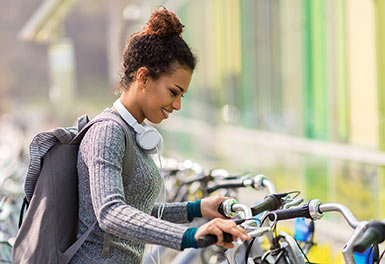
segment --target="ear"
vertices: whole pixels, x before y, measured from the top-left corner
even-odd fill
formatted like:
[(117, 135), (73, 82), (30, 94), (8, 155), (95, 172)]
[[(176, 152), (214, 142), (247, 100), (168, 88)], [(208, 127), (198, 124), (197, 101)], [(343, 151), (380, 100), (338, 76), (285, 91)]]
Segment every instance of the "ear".
[(137, 71), (136, 75), (136, 79), (140, 84), (145, 85), (147, 84), (148, 80), (148, 72), (149, 72), (147, 67), (140, 67)]

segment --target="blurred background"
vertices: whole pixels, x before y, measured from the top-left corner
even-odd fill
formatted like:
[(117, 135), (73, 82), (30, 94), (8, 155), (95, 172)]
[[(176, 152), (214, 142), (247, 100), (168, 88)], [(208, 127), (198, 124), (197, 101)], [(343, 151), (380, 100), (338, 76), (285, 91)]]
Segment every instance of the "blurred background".
[[(129, 35), (139, 30), (149, 17), (153, 8), (161, 4), (177, 14), (185, 26), (183, 36), (199, 59), (189, 92), (183, 100), (182, 110), (158, 126), (165, 140), (164, 155), (181, 160), (188, 158), (200, 163), (205, 168), (224, 168), (234, 172), (251, 171), (264, 174), (273, 181), (279, 191), (300, 190), (307, 199), (318, 198), (325, 202), (339, 202), (350, 208), (358, 219), (385, 218), (385, 12), (384, 0), (176, 0), (165, 1), (117, 0), (45, 0), (2, 0), (0, 12), (0, 178), (5, 179), (9, 173), (6, 169), (22, 170), (22, 166), (27, 166), (28, 145), (36, 133), (57, 126), (72, 126), (77, 117), (85, 113), (93, 117), (112, 104), (119, 77), (122, 50)], [(2, 180), (8, 190), (18, 190), (16, 185)], [(20, 171), (20, 184), (25, 175)]]

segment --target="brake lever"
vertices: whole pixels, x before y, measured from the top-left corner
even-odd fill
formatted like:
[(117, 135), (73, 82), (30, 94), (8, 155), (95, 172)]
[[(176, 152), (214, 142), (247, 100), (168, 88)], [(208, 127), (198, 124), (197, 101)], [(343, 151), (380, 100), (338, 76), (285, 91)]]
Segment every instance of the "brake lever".
[(287, 200), (288, 202), (286, 203), (286, 199), (284, 203), (283, 209), (289, 209), (291, 207), (299, 205), (304, 201), (304, 198), (300, 197), (298, 198), (296, 198), (292, 200)]

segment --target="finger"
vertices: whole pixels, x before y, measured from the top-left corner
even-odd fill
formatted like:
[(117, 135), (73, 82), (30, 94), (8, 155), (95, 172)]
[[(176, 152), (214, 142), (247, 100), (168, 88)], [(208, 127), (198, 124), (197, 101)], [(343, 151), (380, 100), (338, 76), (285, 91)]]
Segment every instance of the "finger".
[(219, 228), (225, 232), (226, 232), (238, 237), (242, 234), (243, 230), (243, 229), (237, 226), (233, 221), (227, 220), (218, 219), (218, 220), (217, 224)]
[(230, 221), (223, 221), (219, 223), (218, 223), (220, 228), (225, 232), (229, 233), (233, 236), (233, 240), (237, 240), (239, 237), (243, 240), (247, 240), (251, 238), (246, 231), (241, 227), (237, 226), (234, 222)]
[(225, 216), (218, 212), (216, 212), (215, 218), (219, 218), (227, 220), (230, 220), (231, 218)]
[(222, 202), (229, 199), (234, 199), (230, 197), (222, 196), (220, 194), (220, 197), (219, 195), (217, 199), (220, 204)]
[(217, 242), (216, 245), (221, 246), (223, 245), (223, 234), (222, 230), (215, 226), (212, 226), (209, 231), (210, 234), (214, 234), (217, 238)]
[(223, 245), (224, 248), (233, 248), (234, 246), (235, 245), (231, 242), (224, 242)]
[(248, 234), (246, 230), (238, 226), (237, 226), (239, 233), (240, 231), (240, 235), (239, 237), (243, 240), (247, 240), (251, 239), (250, 235)]
[(243, 234), (239, 237), (243, 240), (250, 240), (251, 238), (252, 237), (248, 234)]
[[(224, 221), (220, 219), (217, 219), (216, 218), (215, 223), (221, 231), (222, 232), (225, 232), (231, 235), (231, 238), (233, 241), (238, 239), (240, 232), (236, 229), (238, 228), (233, 221)], [(230, 242), (220, 241), (219, 240), (218, 245), (229, 248), (228, 247), (231, 244), (232, 243)], [(234, 236), (234, 232), (238, 232), (235, 234)], [(224, 236), (223, 233), (222, 234), (224, 240)], [(226, 244), (227, 243), (231, 243), (230, 244), (227, 244), (227, 247)]]

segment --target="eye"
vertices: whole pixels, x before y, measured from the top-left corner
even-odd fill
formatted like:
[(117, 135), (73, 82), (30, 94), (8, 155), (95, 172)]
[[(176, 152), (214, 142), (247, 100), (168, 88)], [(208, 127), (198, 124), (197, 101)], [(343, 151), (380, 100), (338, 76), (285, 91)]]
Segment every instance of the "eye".
[(176, 92), (172, 89), (170, 89), (170, 91), (173, 97), (175, 97), (179, 94)]

